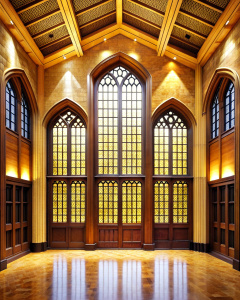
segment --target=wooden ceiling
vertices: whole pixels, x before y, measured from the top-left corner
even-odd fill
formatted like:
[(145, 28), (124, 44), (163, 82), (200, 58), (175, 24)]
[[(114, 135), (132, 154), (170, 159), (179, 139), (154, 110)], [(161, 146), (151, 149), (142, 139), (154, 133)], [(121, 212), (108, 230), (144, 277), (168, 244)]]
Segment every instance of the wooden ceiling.
[(75, 55), (82, 56), (86, 50), (101, 42), (118, 34), (122, 34), (156, 50), (156, 54), (160, 56), (166, 55), (172, 58), (176, 57), (180, 62), (193, 68), (199, 63), (203, 66), (212, 53), (238, 20), (240, 15), (240, 1), (236, 0), (38, 0), (0, 0), (0, 17), (19, 41), (36, 63), (48, 67), (62, 61), (63, 57), (67, 58)]

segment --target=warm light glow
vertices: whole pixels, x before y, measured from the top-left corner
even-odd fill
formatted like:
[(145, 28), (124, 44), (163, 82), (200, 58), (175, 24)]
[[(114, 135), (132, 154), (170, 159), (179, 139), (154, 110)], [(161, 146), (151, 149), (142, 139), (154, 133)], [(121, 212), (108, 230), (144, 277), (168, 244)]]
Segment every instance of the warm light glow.
[(14, 24), (12, 20), (10, 20), (10, 23), (13, 25)]
[(227, 25), (229, 24), (229, 20), (224, 24)]
[(21, 174), (21, 179), (26, 180), (30, 180), (29, 172), (25, 171), (24, 170)]
[(130, 56), (136, 60), (138, 61), (139, 59), (139, 55), (138, 55), (135, 53), (130, 53), (129, 56)]
[(175, 60), (176, 60), (176, 57), (172, 58)]
[(210, 181), (211, 181), (219, 179), (219, 170), (218, 169), (216, 170), (211, 170), (210, 173)]
[(233, 49), (234, 51), (235, 46), (235, 42), (230, 40), (231, 41), (227, 41), (227, 42), (224, 46), (222, 57), (222, 59), (224, 59), (232, 54)]
[(135, 37), (134, 41), (136, 42), (137, 40)]
[(66, 59), (66, 56), (64, 54), (63, 59)]
[(111, 51), (107, 50), (105, 51), (103, 51), (101, 55), (103, 59), (107, 58), (108, 57), (112, 54)]
[(235, 174), (234, 170), (230, 167), (225, 167), (227, 168), (223, 168), (222, 173), (222, 178), (224, 178), (235, 175)]
[(7, 169), (6, 175), (11, 177), (18, 178), (18, 176), (17, 171), (13, 170), (14, 169), (9, 169), (8, 171)]
[(108, 39), (104, 38), (104, 42), (105, 41)]
[(9, 39), (7, 45), (7, 50), (9, 54), (9, 58), (10, 64), (11, 67), (16, 66), (16, 51), (14, 43), (12, 39)]

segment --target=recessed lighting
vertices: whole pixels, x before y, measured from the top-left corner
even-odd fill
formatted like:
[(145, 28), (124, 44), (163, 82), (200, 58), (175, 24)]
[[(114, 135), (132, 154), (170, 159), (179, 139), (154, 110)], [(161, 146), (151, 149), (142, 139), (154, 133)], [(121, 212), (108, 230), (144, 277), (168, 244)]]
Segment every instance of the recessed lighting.
[(54, 35), (51, 33), (50, 35), (49, 33), (49, 38), (53, 38)]
[(227, 25), (229, 24), (229, 20), (224, 24)]
[(64, 54), (63, 59), (66, 59), (66, 56)]
[(175, 60), (178, 58), (174, 57), (172, 58)]
[(135, 37), (134, 41), (136, 42), (137, 40)]
[(186, 34), (185, 37), (186, 39), (190, 39), (191, 36), (188, 34)]
[(10, 20), (10, 23), (13, 25), (14, 24), (12, 20)]
[(105, 41), (108, 39), (104, 38), (104, 42)]

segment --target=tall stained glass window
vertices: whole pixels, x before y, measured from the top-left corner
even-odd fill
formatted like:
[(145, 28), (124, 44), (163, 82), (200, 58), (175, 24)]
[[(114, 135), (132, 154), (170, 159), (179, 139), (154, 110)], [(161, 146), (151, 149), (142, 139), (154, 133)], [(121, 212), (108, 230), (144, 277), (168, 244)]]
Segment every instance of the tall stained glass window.
[(224, 96), (224, 130), (227, 130), (231, 128), (235, 125), (235, 91), (233, 83), (232, 84), (231, 80), (227, 87), (226, 92)]
[(28, 139), (30, 138), (30, 113), (27, 101), (24, 93), (22, 93), (21, 113), (21, 132), (22, 136)]
[(17, 113), (17, 99), (16, 94), (12, 85), (10, 82), (11, 81), (8, 81), (6, 87), (6, 127), (14, 131), (16, 131)]
[(211, 137), (212, 139), (218, 136), (219, 132), (219, 91), (222, 81), (221, 81), (215, 93), (214, 98), (212, 102), (211, 109)]
[[(82, 118), (70, 110), (68, 110), (58, 116), (52, 126), (51, 138), (52, 142), (51, 154), (52, 160), (49, 165), (49, 175), (53, 176), (55, 180), (52, 185), (53, 193), (53, 222), (59, 223), (64, 222), (68, 224), (73, 223), (85, 223), (86, 184), (86, 125)], [(58, 176), (61, 176), (62, 181), (58, 181)], [(78, 180), (81, 175), (83, 180)]]
[(154, 222), (157, 223), (168, 223), (169, 221), (169, 183), (165, 181), (156, 181), (154, 185)]
[(174, 112), (170, 110), (159, 118), (154, 128), (154, 175), (188, 175), (188, 164), (187, 166), (188, 157), (187, 153), (188, 141), (187, 127), (181, 117), (180, 117)]
[(188, 221), (188, 185), (186, 182), (182, 181), (176, 181), (173, 185), (173, 223), (187, 223)]

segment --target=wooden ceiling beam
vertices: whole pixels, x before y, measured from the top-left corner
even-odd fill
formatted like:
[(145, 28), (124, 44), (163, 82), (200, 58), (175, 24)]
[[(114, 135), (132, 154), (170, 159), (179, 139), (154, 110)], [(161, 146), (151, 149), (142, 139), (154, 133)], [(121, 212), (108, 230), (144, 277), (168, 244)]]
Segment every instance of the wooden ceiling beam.
[(172, 32), (173, 28), (175, 22), (182, 3), (182, 0), (168, 0), (168, 1), (164, 18), (158, 41), (157, 48), (157, 52), (158, 56), (163, 56), (170, 37)]
[(173, 25), (179, 28), (187, 31), (195, 35), (196, 36), (197, 36), (205, 40), (206, 40), (207, 36), (204, 35), (199, 33), (194, 30), (190, 29), (191, 28), (182, 25), (178, 23), (176, 23)]
[(78, 57), (83, 56), (83, 53), (81, 45), (81, 37), (80, 32), (73, 5), (71, 0), (57, 0), (64, 20), (69, 34), (72, 42), (74, 46)]
[(196, 45), (191, 43), (179, 38), (180, 37), (177, 37), (173, 35), (171, 35), (171, 39), (172, 38), (185, 44), (189, 46), (198, 50), (200, 50), (200, 47), (196, 46)]
[(22, 6), (16, 9), (16, 11), (19, 15), (20, 14), (30, 9), (34, 8), (34, 7), (44, 3), (50, 0), (39, 0), (41, 1), (36, 0), (32, 2)]
[(70, 37), (71, 36), (67, 35), (51, 42), (40, 47), (38, 48), (41, 50), (42, 50), (51, 46), (66, 39)]
[(204, 0), (192, 0), (195, 2), (200, 4), (213, 10), (219, 13), (223, 13), (224, 9), (223, 8), (212, 3), (208, 1)]
[(190, 18), (192, 18), (192, 19), (197, 21), (212, 28), (216, 25), (215, 24), (201, 18), (184, 10), (180, 9), (179, 13)]
[(123, 4), (122, 2), (124, 1), (120, 0), (116, 0), (116, 13), (117, 23), (119, 27), (120, 27), (122, 23), (123, 13)]
[(131, 2), (139, 6), (148, 10), (149, 11), (156, 13), (161, 16), (164, 17), (165, 13), (158, 10), (152, 7), (137, 0), (128, 0), (128, 2)]
[[(25, 27), (9, 0), (0, 0), (0, 18), (1, 18), (3, 22), (11, 33), (16, 39), (30, 57), (37, 65), (42, 65), (43, 63), (44, 58), (41, 52)], [(13, 23), (13, 26), (10, 22), (11, 19)]]
[[(231, 0), (218, 20), (215, 26), (204, 43), (199, 52), (197, 57), (198, 61), (198, 63), (202, 66), (204, 66), (207, 61), (211, 56), (220, 44), (230, 31), (233, 27), (235, 23), (239, 20), (240, 16), (240, 0)], [(226, 23), (228, 20), (229, 24), (227, 26)]]
[(58, 8), (56, 9), (50, 13), (48, 13), (42, 16), (35, 19), (24, 24), (27, 27), (29, 27), (52, 16), (58, 14), (60, 11), (60, 9)]
[(116, 14), (116, 13), (115, 9), (114, 11), (104, 15), (95, 19), (84, 24), (79, 27), (81, 29), (85, 27), (93, 24), (99, 21), (112, 15)]
[(70, 58), (71, 57), (76, 56), (76, 54), (75, 49), (73, 45), (68, 45), (70, 46), (67, 46), (46, 56), (44, 59), (44, 69), (46, 69), (59, 63), (60, 63), (66, 59)]
[(94, 9), (99, 8), (99, 7), (108, 3), (112, 2), (112, 0), (105, 0), (103, 1), (102, 1), (96, 4), (94, 4), (80, 11), (76, 12), (76, 17), (80, 16), (81, 15)]
[(156, 24), (153, 23), (148, 21), (147, 20), (140, 17), (134, 14), (128, 12), (124, 10), (123, 9), (123, 14), (127, 15), (136, 19), (142, 22), (144, 22), (144, 23), (156, 28), (157, 29), (161, 30), (161, 27), (156, 25)]
[(36, 34), (32, 35), (32, 38), (35, 39), (36, 39), (42, 36), (47, 33), (50, 33), (51, 31), (61, 27), (65, 26), (65, 22), (63, 22), (61, 23), (56, 25), (51, 27), (52, 28), (49, 28)]
[(173, 61), (181, 63), (186, 66), (191, 68), (192, 69), (196, 69), (197, 65), (197, 59), (194, 57), (188, 54), (183, 51), (180, 51), (176, 49), (175, 48), (168, 45), (166, 48), (165, 53), (166, 56), (172, 59), (174, 59), (175, 56), (176, 58), (177, 59)]

